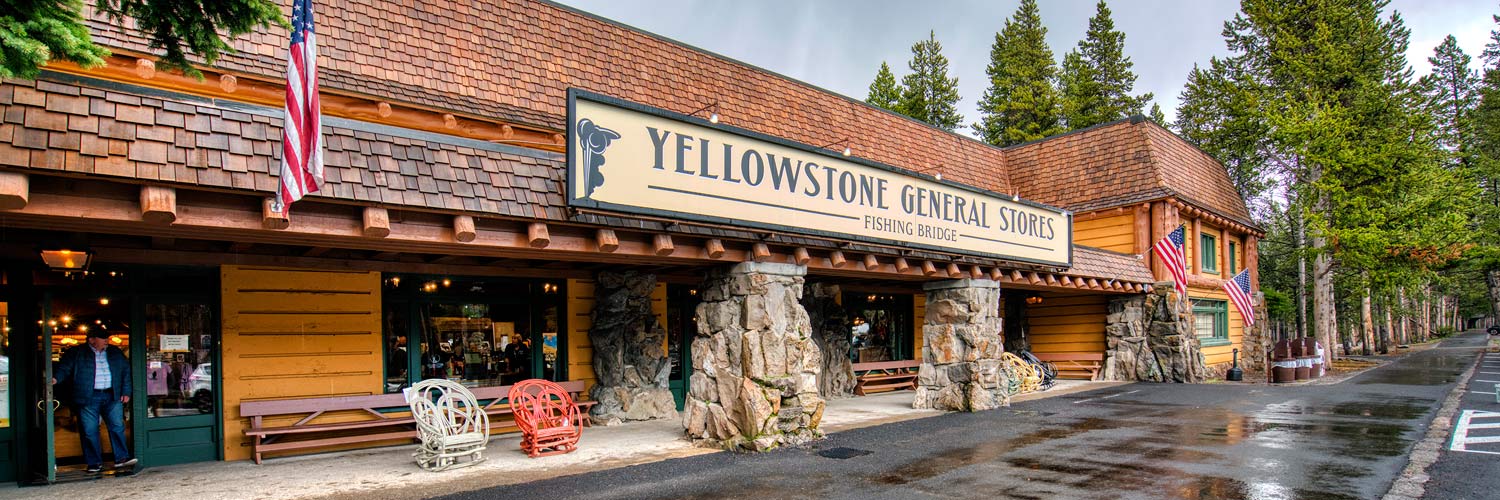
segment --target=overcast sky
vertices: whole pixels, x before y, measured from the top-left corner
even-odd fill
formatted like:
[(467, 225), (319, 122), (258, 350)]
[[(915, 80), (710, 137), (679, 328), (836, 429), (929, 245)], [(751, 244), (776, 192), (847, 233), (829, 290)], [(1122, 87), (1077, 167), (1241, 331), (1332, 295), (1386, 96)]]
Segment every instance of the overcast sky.
[[(862, 100), (882, 61), (888, 62), (898, 79), (906, 73), (912, 44), (934, 30), (950, 63), (950, 76), (957, 76), (965, 125), (978, 121), (976, 102), (988, 84), (984, 72), (993, 38), (1019, 4), (1019, 0), (928, 0), (923, 2), (871, 0), (561, 0), (564, 4)], [(1125, 51), (1135, 65), (1137, 93), (1152, 92), (1169, 120), (1174, 118), (1180, 90), (1192, 65), (1206, 63), (1211, 56), (1228, 54), (1221, 35), (1223, 24), (1238, 11), (1238, 2), (1226, 0), (1114, 0), (1109, 3), (1117, 29), (1127, 34)], [(1408, 61), (1419, 75), (1429, 72), (1427, 58), (1447, 34), (1456, 35), (1464, 51), (1478, 60), (1500, 6), (1493, 0), (1394, 0), (1390, 6), (1401, 14), (1412, 33)], [(1039, 2), (1049, 45), (1059, 61), (1083, 37), (1096, 0), (1043, 0)]]

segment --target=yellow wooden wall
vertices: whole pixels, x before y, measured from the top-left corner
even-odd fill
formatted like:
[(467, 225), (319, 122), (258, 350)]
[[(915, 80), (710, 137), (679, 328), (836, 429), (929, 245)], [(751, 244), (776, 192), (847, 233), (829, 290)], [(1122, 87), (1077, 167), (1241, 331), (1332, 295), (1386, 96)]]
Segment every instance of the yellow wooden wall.
[(1196, 299), (1203, 298), (1224, 301), (1228, 310), (1228, 336), (1230, 341), (1229, 345), (1209, 347), (1203, 347), (1202, 351), (1205, 358), (1205, 364), (1210, 365), (1232, 362), (1232, 349), (1240, 348), (1243, 340), (1243, 319), (1240, 313), (1222, 289), (1208, 289), (1196, 287), (1189, 287), (1189, 299)]
[(1032, 351), (1038, 353), (1082, 352), (1101, 353), (1105, 352), (1105, 324), (1108, 306), (1108, 297), (1102, 294), (1087, 295), (1043, 293), (1043, 303), (1027, 305), (1028, 337)]
[(924, 342), (923, 327), (925, 323), (925, 313), (926, 309), (925, 298), (925, 293), (919, 293), (913, 295), (913, 300), (914, 310), (913, 314), (914, 334), (914, 341), (913, 358), (919, 361), (923, 359), (923, 352)]
[(566, 286), (568, 319), (566, 332), (568, 336), (565, 340), (568, 347), (568, 380), (584, 380), (586, 390), (594, 385), (596, 377), (592, 367), (592, 347), (589, 335), (591, 324), (591, 314), (595, 304), (595, 282), (590, 280), (569, 279)]
[(1079, 245), (1089, 246), (1127, 254), (1140, 253), (1135, 247), (1135, 214), (1132, 210), (1121, 214), (1074, 222), (1074, 242)]
[[(238, 415), (239, 403), (249, 401), (309, 397), (382, 394), (383, 345), (381, 331), (381, 284), (380, 273), (243, 266), (222, 266), (221, 279), (223, 309), (222, 356), (225, 458), (232, 461), (250, 458), (249, 440), (242, 435), (249, 422)], [(297, 419), (269, 419), (267, 425), (289, 424)], [(369, 418), (353, 414), (348, 418)]]

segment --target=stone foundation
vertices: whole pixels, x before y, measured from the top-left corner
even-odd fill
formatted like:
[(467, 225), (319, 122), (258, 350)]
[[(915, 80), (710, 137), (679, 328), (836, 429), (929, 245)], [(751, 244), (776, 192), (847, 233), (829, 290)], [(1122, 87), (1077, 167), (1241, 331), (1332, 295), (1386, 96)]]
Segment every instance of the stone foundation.
[(673, 417), (677, 415), (675, 401), (669, 387), (670, 365), (664, 351), (665, 331), (651, 310), (651, 294), (656, 285), (656, 277), (652, 274), (600, 272), (596, 282), (596, 302), (592, 315), (592, 326), (589, 335), (593, 350), (593, 369), (598, 380), (590, 391), (590, 398), (598, 402), (589, 413), (595, 423), (609, 425), (632, 421)]
[(809, 317), (813, 339), (821, 352), (821, 369), (818, 379), (819, 394), (826, 399), (852, 396), (855, 381), (849, 354), (851, 347), (851, 327), (846, 310), (838, 301), (841, 291), (838, 285), (809, 283), (805, 285), (801, 302)]
[(1004, 352), (999, 311), (1000, 288), (997, 282), (989, 280), (964, 279), (926, 284), (926, 315), (923, 327), (924, 342), (922, 363), (913, 408), (955, 411), (980, 411), (1003, 406), (1008, 400), (1003, 388), (1000, 355)]
[(1269, 329), (1270, 322), (1266, 320), (1267, 316), (1264, 295), (1257, 292), (1253, 298), (1256, 321), (1254, 325), (1245, 328), (1240, 355), (1240, 366), (1246, 373), (1246, 380), (1252, 380), (1249, 373), (1257, 373), (1263, 376), (1267, 367), (1267, 352), (1271, 347), (1271, 333)]
[(747, 262), (711, 273), (701, 289), (702, 302), (697, 309), (698, 335), (692, 342), (693, 368), (684, 424), (688, 437), (697, 445), (739, 450), (764, 451), (782, 446), (802, 444), (823, 437), (819, 429), (825, 402), (819, 395), (818, 379), (823, 359), (814, 340), (808, 315), (800, 303), (806, 267), (788, 264)]
[(1204, 363), (1200, 345), (1194, 333), (1191, 314), (1175, 296), (1168, 294), (1173, 291), (1171, 282), (1157, 284), (1153, 294), (1116, 297), (1110, 301), (1106, 325), (1106, 353), (1102, 380), (1199, 383), (1205, 380), (1210, 374)]

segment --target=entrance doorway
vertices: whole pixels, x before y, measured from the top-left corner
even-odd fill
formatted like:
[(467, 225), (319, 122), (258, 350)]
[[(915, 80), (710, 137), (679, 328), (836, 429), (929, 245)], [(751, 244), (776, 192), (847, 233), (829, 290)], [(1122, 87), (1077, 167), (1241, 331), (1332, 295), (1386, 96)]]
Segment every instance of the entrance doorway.
[(909, 294), (867, 293), (850, 291), (843, 293), (842, 301), (852, 324), (853, 341), (850, 354), (852, 362), (859, 363), (914, 359), (913, 299)]
[(691, 344), (697, 332), (696, 311), (700, 301), (697, 289), (689, 285), (667, 284), (667, 314), (665, 327), (667, 332), (667, 354), (670, 364), (669, 386), (679, 411), (684, 410), (692, 369)]
[[(21, 443), (26, 481), (39, 483), (96, 478), (96, 474), (86, 473), (80, 416), (73, 403), (77, 398), (71, 383), (52, 385), (60, 361), (72, 349), (83, 359), (93, 360), (87, 338), (91, 335), (105, 334), (109, 346), (120, 349), (128, 361), (131, 384), (125, 390), (130, 400), (123, 405), (124, 443), (144, 467), (217, 459), (220, 453), (219, 382), (212, 369), (218, 364), (217, 273), (215, 269), (171, 269), (96, 266), (94, 270), (63, 272), (27, 269), (31, 282), (18, 293), (35, 298), (35, 319), (30, 322), (9, 321), (16, 349), (29, 352), (26, 372), (42, 375), (14, 381), (27, 396), (27, 421), (24, 426), (31, 438)], [(111, 465), (116, 451), (102, 420), (99, 431), (103, 465)]]

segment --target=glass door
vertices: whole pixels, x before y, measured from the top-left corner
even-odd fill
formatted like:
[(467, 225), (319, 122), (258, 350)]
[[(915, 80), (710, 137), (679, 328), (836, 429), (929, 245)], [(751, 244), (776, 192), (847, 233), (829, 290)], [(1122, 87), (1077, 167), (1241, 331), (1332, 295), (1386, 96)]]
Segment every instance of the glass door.
[[(89, 362), (93, 360), (89, 338), (105, 334), (105, 350), (118, 349), (128, 358), (132, 358), (131, 309), (128, 302), (111, 301), (106, 298), (65, 294), (48, 294), (44, 301), (41, 319), (44, 351), (43, 367), (49, 381), (65, 375), (53, 369), (66, 357)], [(84, 429), (84, 417), (75, 402), (85, 401), (92, 395), (79, 392), (92, 390), (91, 381), (64, 380), (55, 385), (47, 383), (43, 400), (51, 402), (45, 406), (50, 412), (44, 417), (51, 439), (47, 447), (52, 471), (49, 480), (68, 480), (91, 479), (98, 475), (86, 471), (88, 451), (83, 437), (90, 429)], [(98, 453), (103, 465), (112, 465), (117, 442), (133, 450), (136, 437), (130, 411), (136, 404), (127, 401), (121, 408), (122, 436), (113, 437), (109, 430), (110, 415), (101, 414), (97, 421)], [(113, 474), (114, 469), (106, 467)]]
[(669, 388), (673, 395), (679, 411), (684, 409), (689, 385), (688, 381), (692, 373), (691, 358), (691, 344), (697, 332), (696, 311), (699, 301), (696, 288), (684, 285), (668, 285), (666, 322), (668, 358), (670, 365)]
[[(41, 367), (42, 378), (37, 385), (41, 387), (40, 396), (36, 400), (38, 435), (44, 443), (41, 447), (43, 452), (39, 481), (46, 484), (51, 484), (57, 481), (57, 471), (56, 452), (53, 438), (55, 431), (55, 413), (61, 404), (55, 397), (54, 387), (51, 382), (54, 378), (53, 360), (50, 347), (53, 343), (53, 328), (44, 321), (38, 321), (40, 326), (38, 348), (36, 352), (38, 359), (37, 365)], [(41, 317), (45, 318), (49, 316), (48, 300), (44, 299)]]
[(205, 302), (148, 298), (136, 313), (140, 318), (137, 332), (141, 348), (132, 357), (139, 382), (135, 384), (136, 400), (145, 401), (145, 405), (135, 405), (136, 418), (144, 423), (143, 438), (137, 444), (142, 461), (148, 466), (155, 466), (217, 459), (219, 452), (219, 378), (215, 374), (219, 352), (219, 333), (213, 307)]

